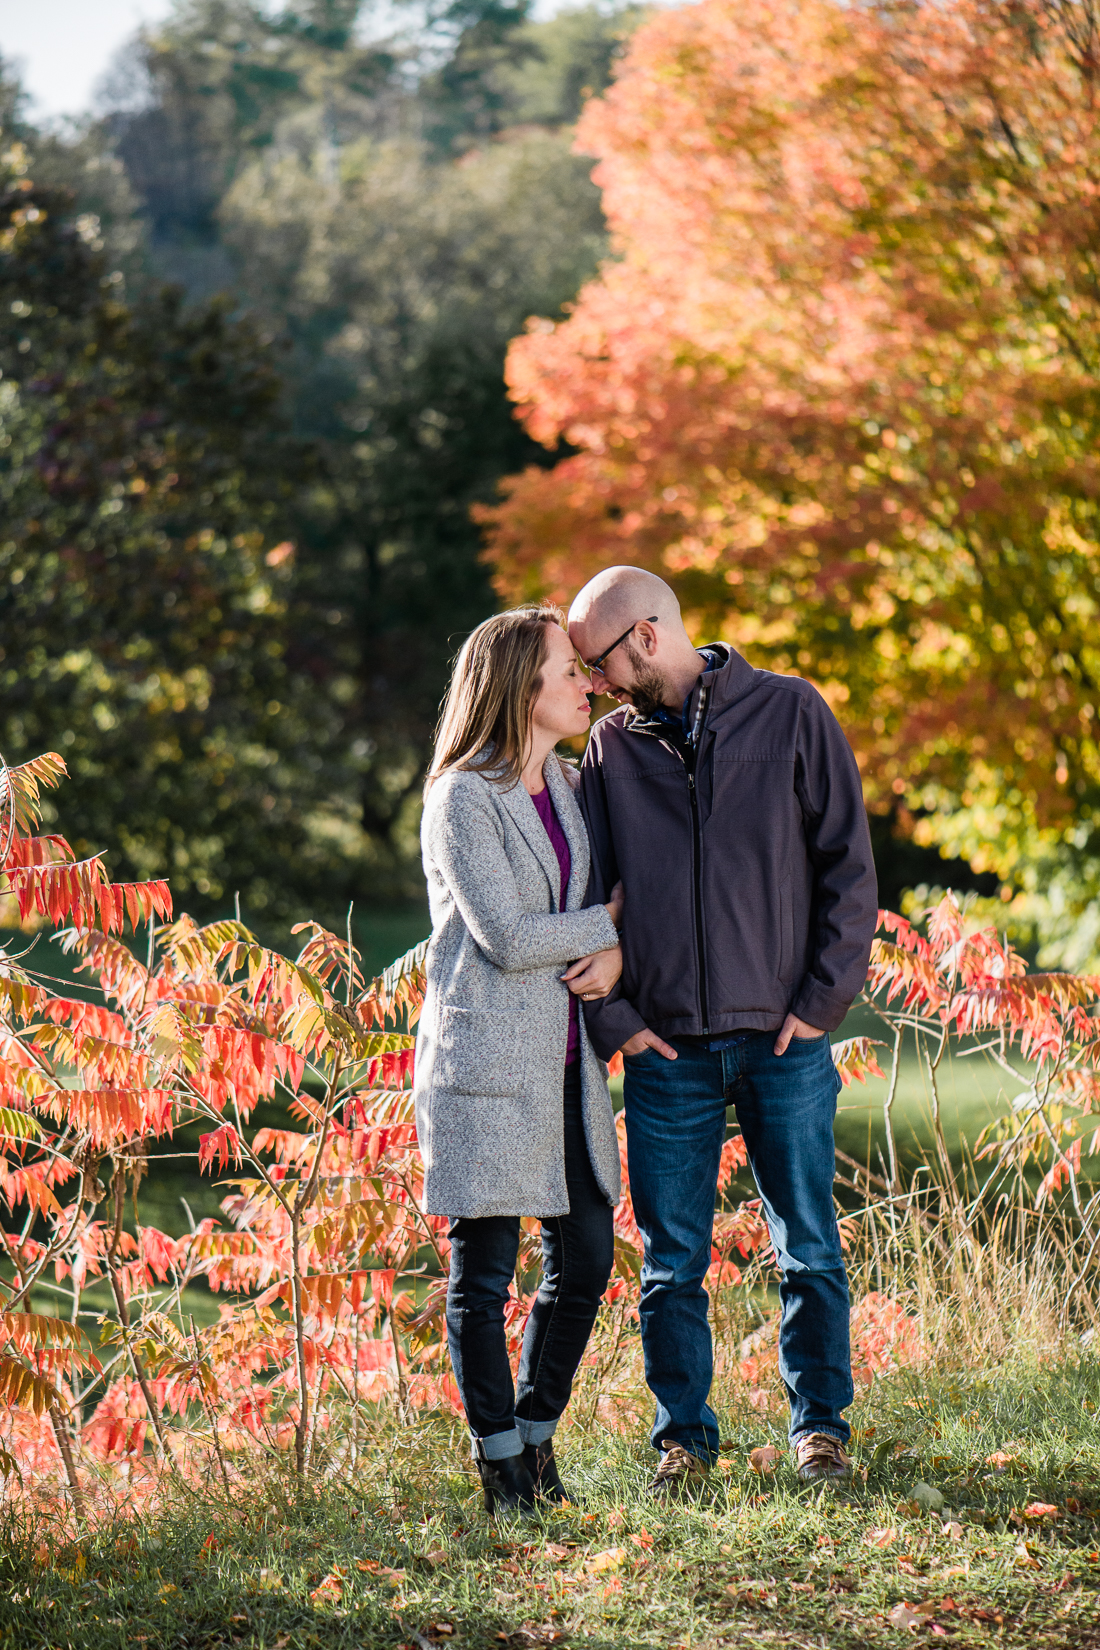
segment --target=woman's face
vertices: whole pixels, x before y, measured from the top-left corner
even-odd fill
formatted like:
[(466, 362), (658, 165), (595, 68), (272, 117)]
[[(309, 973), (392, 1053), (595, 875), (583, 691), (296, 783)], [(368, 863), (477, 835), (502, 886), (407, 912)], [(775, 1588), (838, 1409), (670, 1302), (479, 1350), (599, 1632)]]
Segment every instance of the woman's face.
[(588, 677), (579, 664), (573, 647), (566, 633), (556, 626), (548, 626), (547, 655), (541, 671), (541, 684), (532, 711), (532, 732), (552, 735), (555, 742), (587, 732), (590, 720), (590, 707), (587, 695), (592, 691)]

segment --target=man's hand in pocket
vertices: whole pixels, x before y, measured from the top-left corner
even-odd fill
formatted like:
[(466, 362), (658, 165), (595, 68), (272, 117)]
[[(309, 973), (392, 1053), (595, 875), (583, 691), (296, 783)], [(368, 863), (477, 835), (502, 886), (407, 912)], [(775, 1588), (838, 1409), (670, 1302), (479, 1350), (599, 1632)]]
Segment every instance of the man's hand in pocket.
[(788, 1013), (778, 1035), (773, 1051), (776, 1056), (782, 1056), (792, 1040), (813, 1040), (826, 1035), (823, 1031), (804, 1022), (792, 1013)]
[(620, 1051), (624, 1057), (634, 1056), (649, 1048), (653, 1048), (669, 1060), (677, 1059), (677, 1051), (647, 1028), (638, 1032), (623, 1045)]

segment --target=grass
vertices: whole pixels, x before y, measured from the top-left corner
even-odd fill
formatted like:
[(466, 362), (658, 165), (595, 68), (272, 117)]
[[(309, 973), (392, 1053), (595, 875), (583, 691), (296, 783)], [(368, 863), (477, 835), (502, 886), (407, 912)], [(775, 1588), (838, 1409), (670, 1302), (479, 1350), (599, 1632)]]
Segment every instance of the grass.
[[(1100, 1646), (1100, 1363), (1085, 1350), (1044, 1365), (1021, 1353), (1006, 1366), (901, 1373), (876, 1382), (852, 1407), (859, 1474), (849, 1488), (802, 1486), (785, 1460), (770, 1477), (752, 1471), (748, 1451), (765, 1442), (783, 1444), (781, 1420), (761, 1419), (735, 1400), (723, 1415), (724, 1455), (701, 1492), (690, 1502), (661, 1508), (646, 1493), (652, 1458), (641, 1425), (621, 1434), (591, 1422), (583, 1390), (559, 1439), (563, 1468), (584, 1504), (535, 1524), (492, 1527), (479, 1507), (461, 1423), (423, 1415), (405, 1426), (386, 1410), (352, 1471), (333, 1456), (317, 1481), (296, 1496), (282, 1477), (240, 1483), (237, 1505), (179, 1494), (149, 1518), (129, 1516), (124, 1503), (83, 1541), (59, 1541), (48, 1520), (11, 1521), (0, 1565), (0, 1645), (98, 1650), (131, 1645), (303, 1650), (309, 1647), (450, 1644), (482, 1649), (539, 1644), (646, 1647), (898, 1645), (911, 1635), (889, 1619), (900, 1603), (910, 1607), (922, 1638), (948, 1636), (957, 1644)], [(922, 1511), (912, 1500), (922, 1482), (943, 1494), (942, 1512)], [(1057, 1507), (1054, 1514), (1026, 1516), (1035, 1501)]]
[[(238, 1460), (227, 1499), (214, 1476), (189, 1490), (166, 1485), (154, 1503), (142, 1504), (118, 1474), (86, 1483), (92, 1527), (77, 1533), (34, 1486), (9, 1494), (0, 1556), (0, 1650), (97, 1650), (134, 1645), (183, 1650), (462, 1646), (472, 1650), (582, 1644), (608, 1650), (718, 1650), (719, 1646), (861, 1647), (946, 1637), (961, 1645), (1100, 1647), (1100, 1344), (1075, 1332), (1095, 1318), (1091, 1286), (1059, 1317), (1069, 1286), (1064, 1249), (1031, 1243), (1025, 1219), (990, 1228), (979, 1260), (972, 1236), (941, 1216), (935, 1254), (918, 1210), (883, 1261), (869, 1222), (852, 1257), (856, 1298), (882, 1284), (919, 1318), (927, 1359), (861, 1386), (851, 1411), (857, 1474), (850, 1486), (801, 1486), (785, 1454), (785, 1407), (773, 1365), (752, 1389), (738, 1375), (741, 1337), (758, 1321), (767, 1290), (727, 1291), (717, 1309), (722, 1457), (697, 1497), (672, 1507), (655, 1504), (646, 1490), (653, 1463), (636, 1338), (611, 1380), (586, 1367), (560, 1435), (560, 1458), (579, 1505), (535, 1523), (492, 1527), (481, 1509), (461, 1420), (431, 1412), (403, 1418), (387, 1403), (362, 1418), (355, 1448), (339, 1411), (314, 1475), (301, 1487), (290, 1482), (285, 1461)], [(982, 1059), (954, 1059), (941, 1078), (948, 1141), (956, 1158), (1008, 1101), (1001, 1073)], [(843, 1091), (836, 1135), (842, 1151), (877, 1168), (883, 1083)], [(909, 1168), (927, 1154), (931, 1122), (927, 1079), (909, 1053), (894, 1110), (899, 1147)], [(182, 1230), (170, 1215), (194, 1174), (189, 1164), (155, 1161), (141, 1191), (144, 1219)], [(749, 1452), (770, 1443), (783, 1453), (774, 1473), (754, 1472)], [(378, 937), (380, 961), (405, 948), (395, 930)]]

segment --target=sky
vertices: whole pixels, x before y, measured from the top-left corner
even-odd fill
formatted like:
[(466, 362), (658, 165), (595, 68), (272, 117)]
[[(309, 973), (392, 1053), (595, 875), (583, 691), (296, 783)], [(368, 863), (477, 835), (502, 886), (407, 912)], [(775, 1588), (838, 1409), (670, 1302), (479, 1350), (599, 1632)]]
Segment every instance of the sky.
[(25, 87), (33, 97), (30, 113), (39, 119), (80, 114), (89, 108), (95, 87), (115, 54), (143, 22), (155, 22), (169, 13), (172, 0), (0, 0), (0, 55), (17, 66)]
[[(155, 23), (171, 12), (173, 0), (0, 0), (0, 57), (14, 64), (31, 99), (30, 116), (39, 121), (79, 115), (90, 109), (96, 88), (119, 48), (130, 39), (142, 23)], [(536, 0), (532, 10), (535, 17), (549, 16), (558, 10), (562, 0)], [(371, 14), (384, 22), (390, 16), (385, 0), (380, 0)]]

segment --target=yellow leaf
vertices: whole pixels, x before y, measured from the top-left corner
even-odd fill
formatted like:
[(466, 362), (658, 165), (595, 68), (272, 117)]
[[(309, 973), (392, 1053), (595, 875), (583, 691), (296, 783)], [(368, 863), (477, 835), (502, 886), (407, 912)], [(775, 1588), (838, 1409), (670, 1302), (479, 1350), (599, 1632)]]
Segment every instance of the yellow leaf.
[(0, 1106), (0, 1133), (12, 1139), (25, 1140), (37, 1140), (41, 1134), (41, 1129), (37, 1120), (29, 1114)]
[(623, 1564), (627, 1556), (625, 1548), (621, 1547), (614, 1547), (599, 1552), (593, 1555), (587, 1560), (586, 1567), (592, 1574), (597, 1574), (618, 1568)]
[(39, 1416), (53, 1404), (61, 1402), (60, 1395), (51, 1381), (45, 1377), (37, 1375), (16, 1359), (0, 1356), (0, 1404), (5, 1402), (12, 1407), (29, 1409)]

